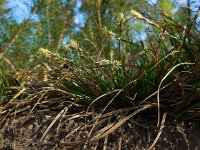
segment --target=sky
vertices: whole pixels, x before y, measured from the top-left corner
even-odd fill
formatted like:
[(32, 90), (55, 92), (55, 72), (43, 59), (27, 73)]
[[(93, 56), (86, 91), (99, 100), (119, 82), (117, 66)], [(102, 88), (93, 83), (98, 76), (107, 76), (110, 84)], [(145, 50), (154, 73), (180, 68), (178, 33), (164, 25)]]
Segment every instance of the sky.
[[(23, 22), (23, 20), (28, 18), (30, 14), (30, 6), (33, 6), (33, 4), (32, 0), (6, 0), (8, 1), (7, 6), (7, 7), (12, 9), (13, 14), (17, 21), (19, 23)], [(75, 10), (75, 11), (78, 15), (79, 12), (78, 10), (81, 6), (81, 1), (78, 0), (77, 3)], [(80, 23), (80, 20), (83, 19), (83, 15), (80, 15), (80, 13), (77, 17), (76, 15), (75, 21), (76, 23)], [(181, 5), (185, 5), (187, 0), (175, 0)], [(200, 2), (198, 2), (198, 0), (193, 0), (194, 2), (199, 4), (200, 6)], [(157, 0), (150, 0), (151, 2), (156, 3)]]
[[(19, 24), (21, 23), (30, 16), (31, 11), (30, 6), (33, 6), (33, 4), (32, 0), (7, 0), (7, 7), (12, 9), (12, 14), (16, 20)], [(83, 27), (85, 23), (84, 21), (86, 16), (82, 13), (79, 10), (79, 9), (81, 6), (82, 5), (81, 0), (75, 0), (77, 1), (76, 6), (74, 9), (76, 16), (75, 14), (74, 22), (77, 26), (76, 28), (75, 26), (75, 31), (79, 31), (81, 29), (78, 27)], [(176, 0), (179, 5), (186, 5), (186, 1), (188, 0)], [(38, 18), (36, 14), (35, 16), (33, 16), (32, 20), (37, 21), (38, 21)], [(198, 4), (198, 6), (200, 6), (200, 2), (197, 2), (200, 0), (190, 0)], [(156, 3), (157, 0), (149, 0), (149, 2), (152, 1), (150, 2)], [(192, 7), (196, 7), (197, 10), (197, 5), (191, 5)], [(171, 0), (173, 1), (175, 0)], [(198, 20), (200, 20), (199, 18)]]
[(30, 9), (30, 6), (33, 6), (32, 0), (7, 0), (7, 7), (10, 8), (11, 8), (12, 12), (12, 14), (18, 23), (20, 23), (24, 21), (25, 18), (26, 20), (29, 16), (31, 11)]
[[(21, 23), (30, 16), (31, 11), (30, 6), (33, 6), (33, 4), (32, 0), (6, 0), (8, 1), (7, 6), (9, 8), (11, 8), (12, 12), (12, 14), (18, 23)], [(80, 8), (82, 4), (80, 0), (77, 0), (76, 7), (75, 6), (74, 10), (76, 14), (75, 18), (74, 19), (75, 24), (79, 25), (80, 26), (84, 26), (85, 21), (84, 23), (83, 19), (84, 21), (84, 14), (82, 13), (80, 13), (79, 8)], [(36, 15), (31, 18), (36, 21), (38, 21), (38, 19)]]

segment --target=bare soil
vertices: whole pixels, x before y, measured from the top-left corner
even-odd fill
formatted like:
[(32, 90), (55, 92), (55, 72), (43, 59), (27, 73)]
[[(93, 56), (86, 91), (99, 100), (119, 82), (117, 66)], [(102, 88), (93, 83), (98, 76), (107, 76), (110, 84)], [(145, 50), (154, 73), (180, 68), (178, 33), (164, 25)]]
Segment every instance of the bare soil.
[[(156, 117), (135, 116), (125, 122), (117, 128), (113, 129), (111, 133), (103, 137), (102, 134), (109, 130), (109, 125), (113, 125), (119, 122), (120, 118), (123, 118), (128, 115), (124, 112), (120, 112), (110, 115), (111, 117), (102, 116), (93, 131), (92, 128), (96, 115), (94, 114), (87, 115), (84, 108), (79, 108), (75, 109), (72, 107), (69, 109), (65, 108), (61, 109), (50, 109), (41, 106), (32, 112), (28, 111), (24, 111), (12, 113), (1, 116), (0, 121), (1, 125), (0, 136), (0, 150), (48, 150), (52, 149), (59, 150), (73, 150), (78, 149), (95, 150), (93, 149), (102, 150), (100, 149), (109, 150), (115, 150), (119, 149), (126, 150), (130, 150), (134, 149), (138, 150), (147, 149), (152, 145), (158, 134), (160, 129), (156, 127), (157, 120)], [(159, 150), (167, 149), (176, 150), (196, 150), (200, 149), (200, 122), (195, 120), (186, 122), (175, 123), (167, 117), (160, 135), (152, 149)], [(94, 138), (95, 140), (89, 140)]]

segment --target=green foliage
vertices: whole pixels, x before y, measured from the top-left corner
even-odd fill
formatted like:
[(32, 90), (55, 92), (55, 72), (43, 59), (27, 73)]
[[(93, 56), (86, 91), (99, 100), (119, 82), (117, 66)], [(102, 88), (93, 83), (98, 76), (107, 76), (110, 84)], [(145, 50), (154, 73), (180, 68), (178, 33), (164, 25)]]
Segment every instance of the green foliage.
[[(70, 98), (78, 98), (87, 103), (99, 103), (104, 106), (111, 102), (116, 108), (135, 106), (148, 103), (156, 104), (159, 114), (161, 107), (168, 111), (171, 105), (181, 109), (172, 108), (175, 114), (175, 118), (178, 119), (186, 113), (199, 107), (199, 102), (195, 100), (199, 98), (199, 75), (197, 71), (197, 78), (188, 84), (182, 75), (177, 79), (178, 75), (190, 71), (191, 66), (199, 66), (200, 56), (199, 50), (200, 46), (199, 33), (196, 26), (197, 14), (193, 16), (184, 15), (180, 17), (170, 15), (175, 7), (174, 1), (166, 0), (158, 0), (158, 9), (144, 1), (129, 1), (114, 0), (110, 1), (81, 1), (82, 5), (78, 8), (75, 8), (77, 4), (74, 0), (67, 3), (59, 1), (44, 1), (40, 4), (35, 1), (34, 5), (41, 5), (36, 13), (39, 19), (36, 21), (32, 21), (25, 27), (12, 46), (7, 54), (9, 58), (10, 62), (18, 62), (14, 65), (18, 67), (22, 64), (27, 67), (32, 66), (38, 62), (46, 63), (49, 72), (43, 74), (50, 78), (46, 81), (54, 82), (53, 87), (66, 92), (65, 94)], [(187, 84), (193, 85), (193, 88), (189, 89), (183, 99), (175, 100), (170, 101), (170, 93), (165, 93), (170, 86), (178, 83), (178, 85)], [(8, 24), (4, 21), (5, 38), (0, 37), (0, 42), (10, 41), (20, 27), (22, 27), (13, 21)], [(8, 79), (3, 69), (1, 69), (1, 94), (7, 96), (5, 89), (10, 86)], [(77, 15), (75, 9), (79, 9), (85, 16), (85, 25), (75, 27), (74, 19)], [(181, 8), (175, 13), (180, 14)]]
[(160, 8), (164, 11), (168, 13), (171, 13), (174, 8), (175, 4), (175, 1), (173, 0), (174, 1), (170, 0), (158, 0), (158, 4), (159, 8)]
[[(10, 73), (12, 72), (8, 72), (5, 68), (1, 67), (0, 67), (0, 95), (1, 95), (0, 98), (0, 104), (1, 106), (3, 102), (4, 103), (9, 100), (18, 92), (20, 88), (20, 84), (18, 80), (13, 76), (15, 75), (11, 76)], [(1, 59), (0, 64), (0, 66), (4, 65), (3, 64), (3, 62)]]

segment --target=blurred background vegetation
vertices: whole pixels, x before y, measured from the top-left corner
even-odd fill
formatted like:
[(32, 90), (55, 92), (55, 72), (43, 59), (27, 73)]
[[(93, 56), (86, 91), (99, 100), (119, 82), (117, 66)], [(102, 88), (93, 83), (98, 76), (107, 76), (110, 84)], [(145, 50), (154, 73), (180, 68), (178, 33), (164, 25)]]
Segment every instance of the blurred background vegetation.
[[(161, 19), (160, 10), (161, 9), (168, 13), (171, 17), (175, 18), (181, 24), (188, 24), (188, 16), (193, 16), (198, 8), (198, 1), (191, 0), (185, 1), (166, 0), (150, 1), (140, 0), (142, 1), (134, 0), (96, 0), (92, 1), (86, 0), (41, 0), (23, 1), (1, 0), (0, 5), (0, 53), (9, 60), (11, 65), (16, 68), (28, 67), (37, 63), (36, 54), (40, 47), (48, 48), (51, 52), (59, 52), (66, 56), (67, 52), (66, 49), (63, 45), (63, 41), (69, 43), (71, 38), (80, 41), (80, 45), (85, 48), (89, 52), (94, 55), (100, 54), (102, 58), (109, 59), (111, 53), (113, 53), (116, 49), (116, 43), (111, 44), (106, 37), (102, 35), (102, 28), (106, 27), (111, 30), (116, 34), (127, 39), (131, 42), (135, 43), (148, 40), (147, 34), (150, 30), (149, 26), (136, 20), (127, 21), (126, 24), (119, 23), (119, 14), (123, 14), (127, 18), (131, 18), (130, 14), (131, 8), (141, 13), (148, 18)], [(133, 53), (136, 46), (132, 47), (130, 45), (126, 48), (127, 57)], [(193, 7), (193, 13), (188, 7)], [(5, 65), (10, 68), (7, 63), (0, 66)], [(179, 7), (184, 5), (187, 7)], [(152, 33), (148, 33), (150, 37)], [(114, 55), (118, 55), (115, 52)]]
[[(54, 72), (59, 78), (66, 73), (59, 68), (60, 63), (58, 59), (63, 58), (68, 64), (73, 61), (75, 71), (73, 72), (74, 76), (71, 75), (61, 83), (66, 88), (76, 94), (82, 94), (94, 99), (102, 94), (117, 89), (127, 88), (129, 98), (134, 99), (135, 95), (140, 102), (154, 92), (160, 89), (162, 83), (166, 78), (169, 71), (175, 67), (180, 65), (178, 73), (189, 70), (190, 66), (181, 67), (182, 63), (199, 63), (199, 49), (200, 45), (199, 26), (200, 21), (199, 14), (198, 1), (190, 0), (185, 1), (165, 0), (152, 1), (146, 0), (59, 0), (40, 0), (24, 1), (0, 0), (0, 68), (1, 94), (8, 99), (15, 93), (18, 87), (22, 88), (23, 82), (28, 82), (28, 77), (34, 78), (35, 73), (37, 73), (37, 79), (43, 81), (50, 73), (40, 73), (41, 67), (37, 70), (38, 64), (42, 65), (49, 71), (56, 67)], [(174, 80), (178, 74), (172, 74), (166, 81), (165, 85)], [(197, 96), (199, 89), (195, 86), (196, 91), (192, 93)], [(55, 57), (44, 57), (41, 53)], [(198, 76), (193, 82), (200, 81)], [(112, 61), (113, 68), (108, 68)], [(138, 80), (136, 84), (132, 84), (134, 80)], [(1, 100), (6, 99), (1, 96)]]

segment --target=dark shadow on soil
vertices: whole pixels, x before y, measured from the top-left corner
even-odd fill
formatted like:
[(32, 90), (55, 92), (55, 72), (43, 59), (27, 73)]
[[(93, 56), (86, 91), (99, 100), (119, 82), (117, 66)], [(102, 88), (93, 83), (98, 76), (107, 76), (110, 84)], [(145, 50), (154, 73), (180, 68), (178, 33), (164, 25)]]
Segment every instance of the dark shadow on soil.
[[(158, 133), (158, 129), (156, 126), (157, 121), (156, 118), (143, 118), (145, 117), (132, 118), (130, 119), (112, 133), (107, 136), (107, 138), (103, 138), (98, 141), (92, 142), (86, 142), (86, 140), (90, 130), (84, 127), (85, 125), (85, 121), (84, 117), (78, 116), (73, 119), (70, 113), (63, 115), (62, 119), (55, 122), (49, 130), (42, 140), (41, 139), (46, 130), (52, 122), (59, 112), (60, 111), (48, 110), (43, 109), (33, 112), (27, 122), (24, 124), (20, 123), (24, 120), (24, 114), (13, 116), (7, 117), (1, 125), (0, 136), (0, 150), (38, 150), (61, 149), (66, 150), (75, 149), (79, 150), (88, 149), (95, 149), (95, 148), (100, 150), (104, 148), (108, 150), (121, 148), (122, 150), (139, 149), (147, 149), (152, 144)], [(184, 122), (177, 124), (167, 119), (160, 137), (153, 149), (160, 150), (166, 149), (177, 150), (196, 150), (200, 149), (200, 121)], [(114, 123), (118, 116), (111, 118), (110, 123)], [(92, 117), (91, 119), (86, 121), (91, 121)]]

